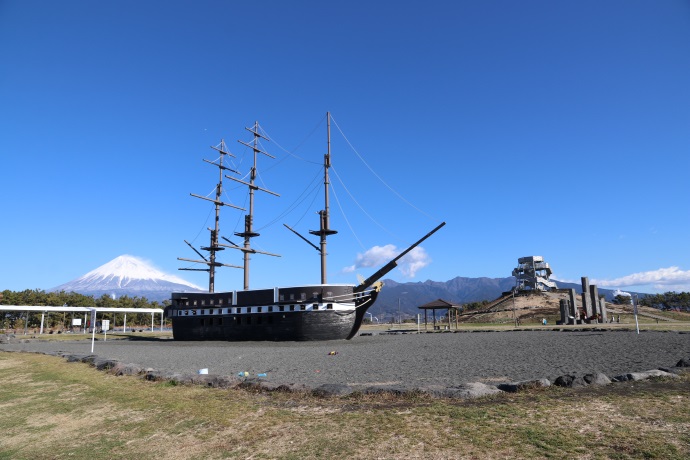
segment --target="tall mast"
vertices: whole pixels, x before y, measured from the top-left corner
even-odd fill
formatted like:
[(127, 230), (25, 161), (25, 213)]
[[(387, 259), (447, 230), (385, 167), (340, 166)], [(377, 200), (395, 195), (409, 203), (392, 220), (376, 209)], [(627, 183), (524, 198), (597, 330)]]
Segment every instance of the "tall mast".
[(276, 158), (258, 148), (260, 138), (270, 140), (260, 134), (258, 121), (257, 120), (252, 128), (244, 128), (254, 135), (252, 145), (238, 140), (237, 141), (253, 150), (253, 164), (250, 171), (250, 179), (248, 183), (228, 176), (226, 177), (249, 186), (249, 211), (245, 218), (244, 231), (235, 233), (236, 236), (244, 238), (243, 253), (244, 285), (244, 291), (249, 289), (250, 262), (252, 253), (260, 253), (268, 255), (277, 256), (278, 255), (257, 251), (251, 248), (251, 239), (261, 235), (253, 230), (254, 200), (254, 194), (255, 190), (260, 190), (279, 197), (278, 194), (259, 187), (255, 185), (257, 174), (257, 159), (259, 152), (271, 158)]
[(213, 294), (215, 287), (215, 268), (222, 266), (240, 268), (236, 266), (220, 263), (216, 261), (216, 252), (224, 250), (223, 245), (219, 244), (219, 232), (220, 210), (221, 206), (227, 206), (242, 210), (245, 209), (223, 202), (221, 199), (223, 191), (223, 171), (228, 170), (237, 173), (237, 172), (223, 165), (225, 155), (234, 156), (227, 151), (227, 149), (223, 139), (217, 147), (210, 147), (220, 153), (220, 157), (218, 163), (207, 160), (204, 161), (219, 168), (219, 179), (216, 186), (215, 199), (210, 198), (194, 194), (190, 194), (191, 196), (213, 202), (215, 206), (215, 218), (214, 227), (208, 229), (210, 232), (210, 246), (200, 248), (210, 253), (208, 259), (193, 247), (189, 242), (185, 241), (203, 260), (196, 260), (177, 257), (180, 260), (204, 264), (209, 267), (205, 269), (183, 268), (179, 270), (209, 271), (209, 292)]
[(209, 292), (213, 294), (215, 287), (215, 278), (216, 256), (216, 252), (224, 249), (218, 246), (219, 225), (223, 176), (223, 159), (226, 154), (224, 140), (221, 140), (221, 146), (219, 162), (219, 179), (216, 187), (215, 202), (215, 215), (214, 228), (210, 232), (210, 246), (206, 249), (210, 251), (209, 278)]
[(254, 196), (256, 178), (257, 164), (257, 156), (259, 151), (258, 146), (258, 140), (260, 136), (258, 132), (258, 121), (256, 121), (252, 132), (254, 136), (252, 150), (253, 148), (253, 164), (250, 171), (249, 200), (249, 213), (245, 217), (245, 230), (243, 235), (244, 239), (244, 281), (244, 290), (249, 289), (250, 260), (251, 238), (258, 236), (253, 230)]
[(329, 169), (331, 165), (330, 160), (330, 112), (327, 112), (327, 152), (324, 156), (324, 209), (319, 211), (320, 221), (320, 229), (317, 231), (311, 231), (308, 233), (315, 235), (320, 235), (321, 272), (321, 284), (327, 284), (327, 236), (338, 232), (330, 228), (329, 195)]

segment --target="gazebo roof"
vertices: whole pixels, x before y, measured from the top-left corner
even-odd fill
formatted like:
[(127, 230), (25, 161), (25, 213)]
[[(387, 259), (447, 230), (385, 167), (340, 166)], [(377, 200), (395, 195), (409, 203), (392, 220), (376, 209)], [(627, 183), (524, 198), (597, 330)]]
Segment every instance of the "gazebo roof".
[(460, 305), (451, 303), (442, 299), (438, 299), (418, 307), (420, 309), (441, 309), (460, 308)]

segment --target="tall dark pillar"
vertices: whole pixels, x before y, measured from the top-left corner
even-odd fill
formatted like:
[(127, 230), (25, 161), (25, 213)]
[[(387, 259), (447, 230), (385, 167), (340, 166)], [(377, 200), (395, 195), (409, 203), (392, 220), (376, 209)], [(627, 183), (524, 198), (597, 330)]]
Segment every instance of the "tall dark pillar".
[(608, 320), (607, 315), (607, 310), (605, 302), (605, 297), (602, 297), (598, 300), (600, 300), (600, 310), (602, 318), (602, 320), (605, 324)]
[(568, 319), (569, 301), (566, 299), (561, 299), (560, 302), (560, 324), (563, 325), (568, 324)]
[(590, 295), (589, 282), (588, 277), (581, 277), (582, 287), (582, 299), (583, 309), (587, 318), (592, 317), (592, 307), (590, 299)]
[(596, 285), (590, 285), (590, 299), (594, 316), (600, 315), (602, 316), (602, 322), (603, 320), (603, 315), (601, 315), (599, 299), (598, 289)]
[(575, 289), (569, 289), (570, 307), (570, 313), (576, 320), (580, 318), (578, 312), (578, 310), (576, 298), (576, 293)]

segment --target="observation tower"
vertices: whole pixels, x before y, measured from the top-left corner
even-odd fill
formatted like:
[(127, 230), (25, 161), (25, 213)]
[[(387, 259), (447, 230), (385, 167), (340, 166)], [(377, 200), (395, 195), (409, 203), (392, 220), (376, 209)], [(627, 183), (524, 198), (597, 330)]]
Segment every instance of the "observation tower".
[(518, 259), (518, 266), (512, 271), (512, 275), (516, 278), (516, 291), (546, 291), (557, 288), (556, 282), (548, 280), (553, 272), (548, 263), (544, 262), (543, 256), (526, 256)]

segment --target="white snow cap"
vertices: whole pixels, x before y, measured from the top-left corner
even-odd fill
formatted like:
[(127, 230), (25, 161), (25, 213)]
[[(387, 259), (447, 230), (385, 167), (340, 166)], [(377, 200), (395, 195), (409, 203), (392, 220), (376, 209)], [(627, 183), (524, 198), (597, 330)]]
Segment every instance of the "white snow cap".
[(89, 272), (77, 281), (98, 279), (111, 281), (118, 278), (118, 284), (122, 287), (126, 286), (129, 282), (137, 280), (160, 280), (185, 285), (195, 289), (202, 290), (199, 287), (179, 277), (164, 273), (142, 259), (131, 255), (121, 255), (107, 263)]

